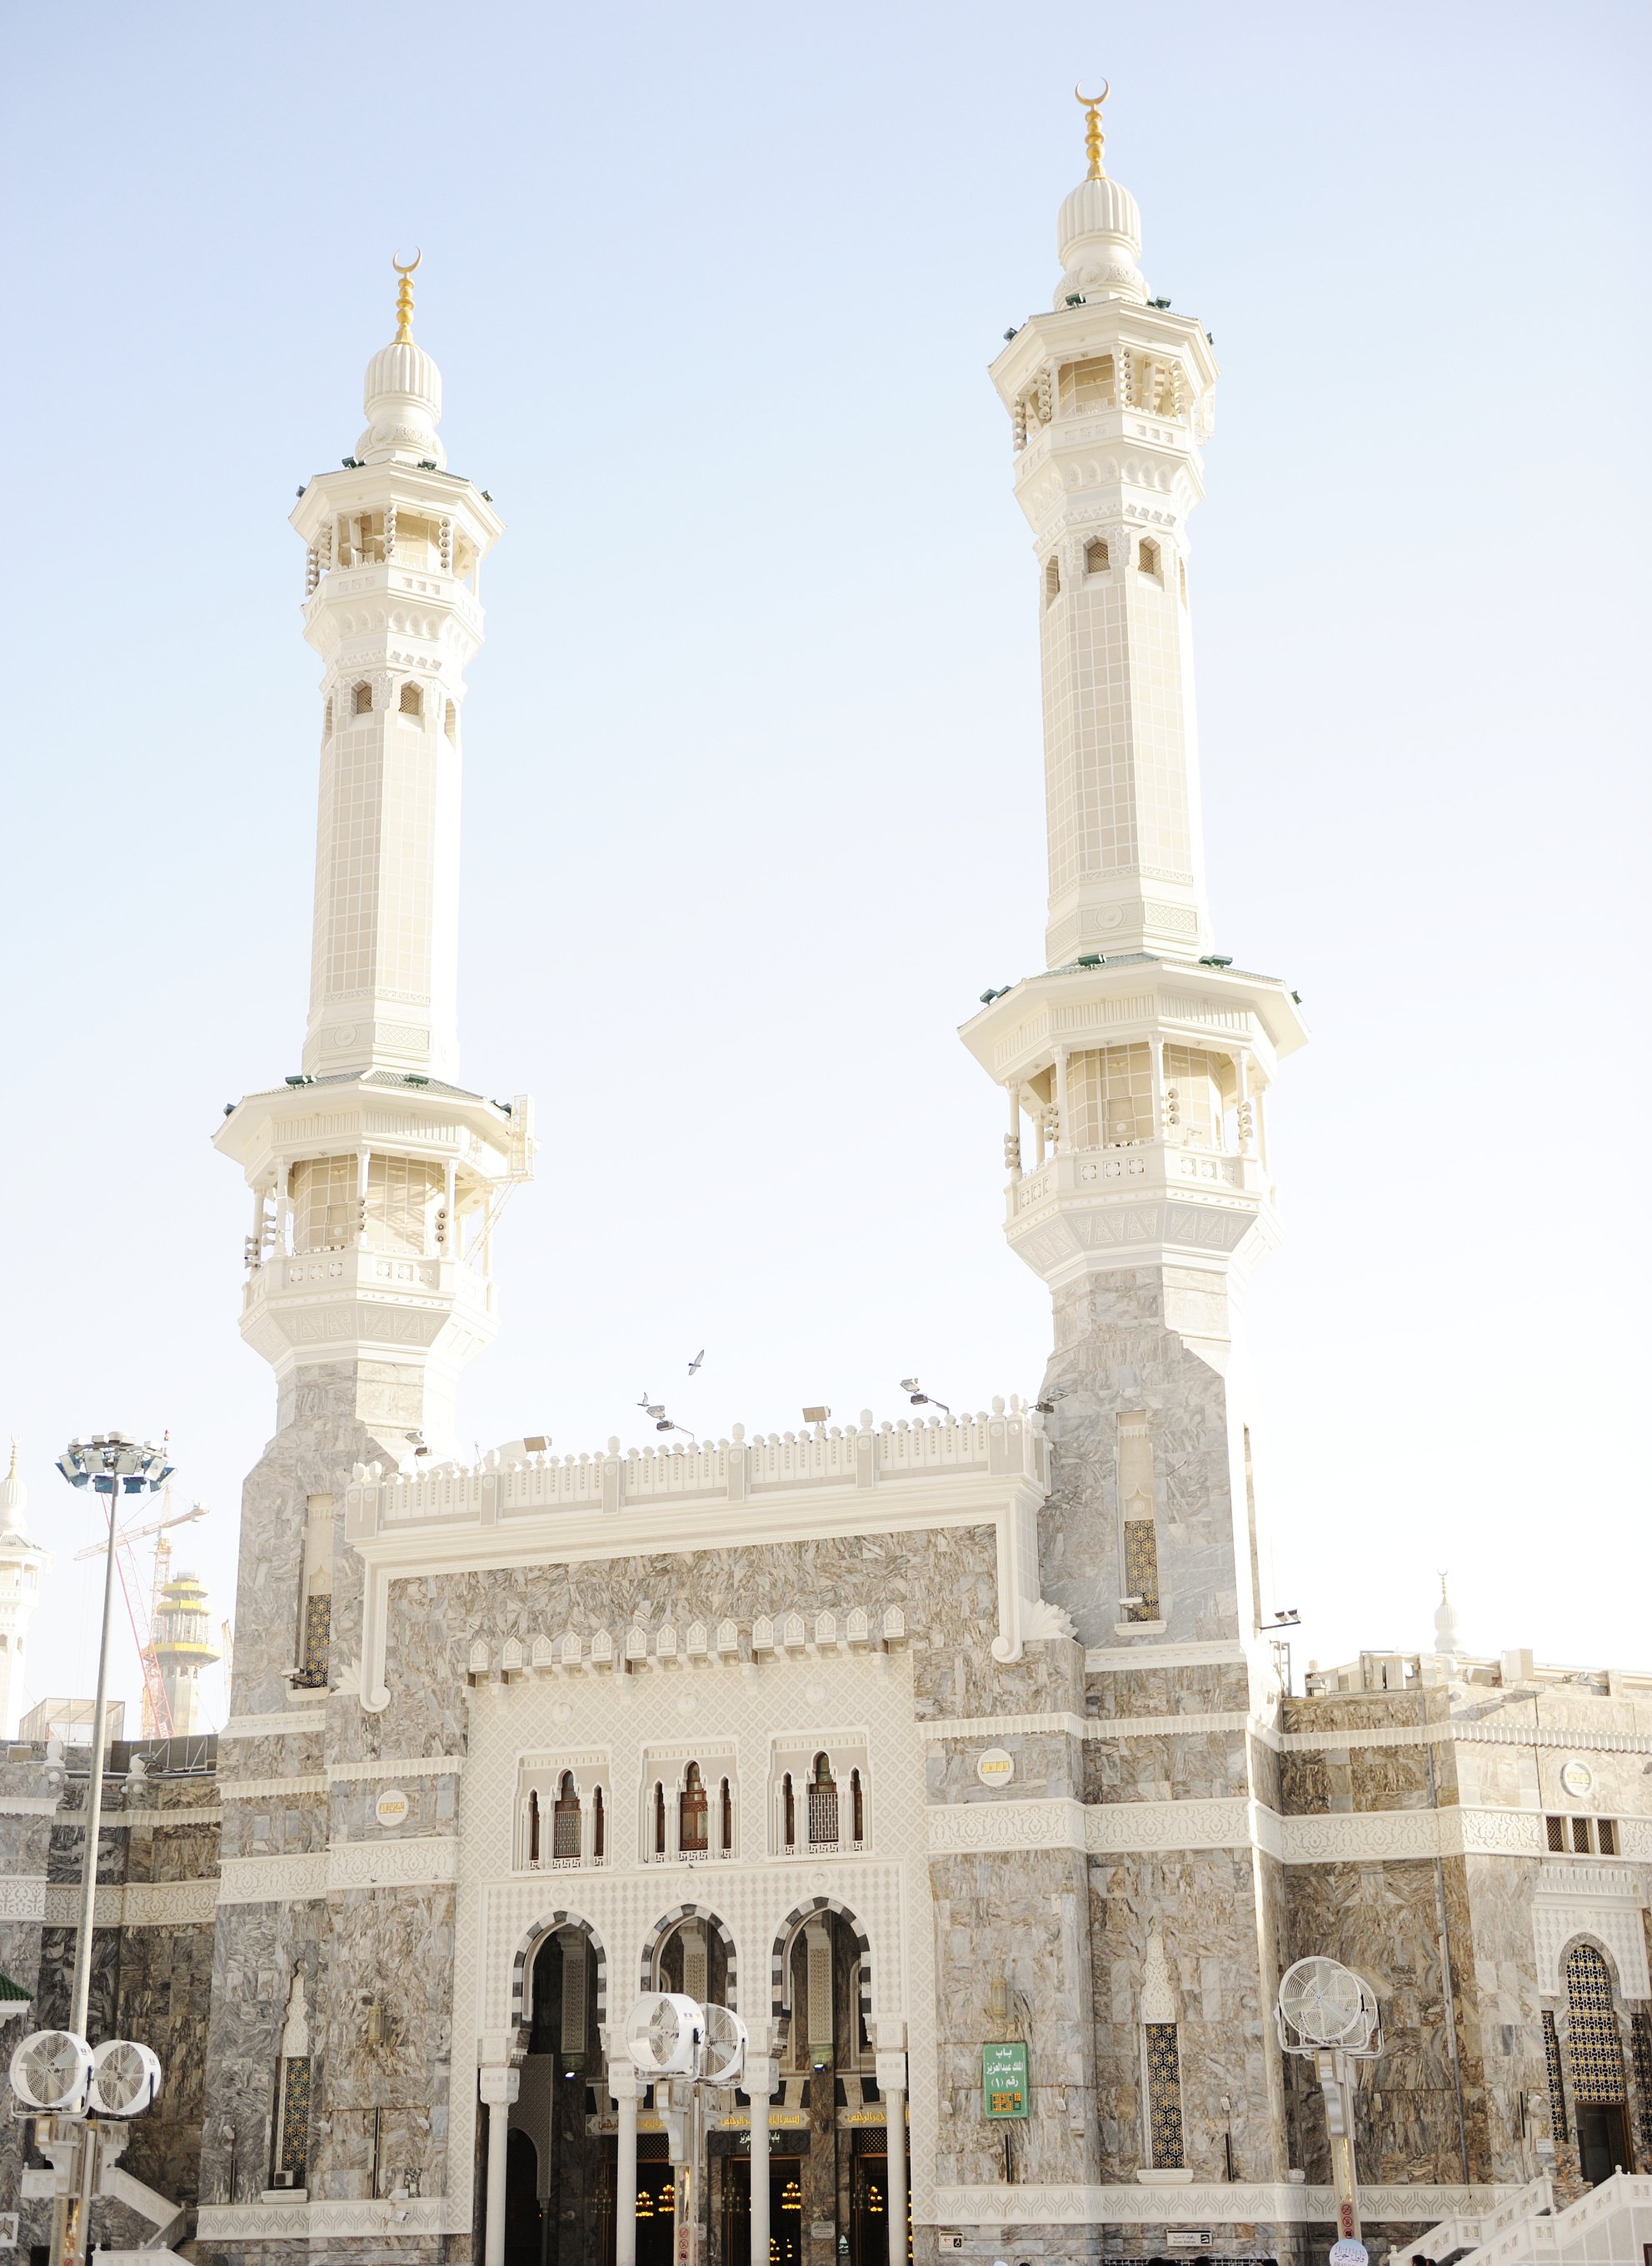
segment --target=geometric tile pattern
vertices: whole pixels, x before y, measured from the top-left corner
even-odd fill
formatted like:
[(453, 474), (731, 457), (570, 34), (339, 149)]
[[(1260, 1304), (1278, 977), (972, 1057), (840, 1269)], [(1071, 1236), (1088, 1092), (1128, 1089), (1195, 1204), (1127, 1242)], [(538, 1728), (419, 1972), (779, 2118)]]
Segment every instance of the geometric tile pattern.
[(1569, 2020), (1568, 2042), (1572, 2070), (1574, 2099), (1581, 2104), (1623, 2103), (1625, 2097), (1625, 2070), (1610, 1970), (1602, 1954), (1591, 1943), (1575, 1943), (1566, 1960)]
[(277, 2169), (292, 2175), (292, 2184), (300, 2188), (306, 2186), (310, 2124), (311, 2064), (308, 2056), (286, 2058), (282, 2065), (281, 2110)]
[(1553, 2012), (1545, 2009), (1542, 2016), (1548, 2086), (1550, 2096), (1553, 2138), (1556, 2143), (1564, 2143), (1568, 2138), (1568, 2124), (1563, 2087), (1561, 2059), (1555, 2018)]
[(1144, 2024), (1151, 2160), (1154, 2169), (1181, 2169), (1184, 2164), (1184, 2138), (1177, 2026), (1174, 2022)]

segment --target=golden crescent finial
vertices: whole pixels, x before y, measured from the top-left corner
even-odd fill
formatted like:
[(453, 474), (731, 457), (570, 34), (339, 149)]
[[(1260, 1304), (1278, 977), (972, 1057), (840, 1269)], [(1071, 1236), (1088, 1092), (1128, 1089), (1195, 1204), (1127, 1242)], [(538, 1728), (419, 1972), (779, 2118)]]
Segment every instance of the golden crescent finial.
[(412, 321), (413, 311), (413, 288), (411, 278), (421, 263), (423, 251), (420, 248), (411, 263), (401, 263), (393, 254), (391, 264), (399, 279), (397, 300), (397, 343), (412, 343)]
[(1110, 93), (1110, 81), (1105, 79), (1100, 95), (1090, 96), (1083, 92), (1079, 85), (1075, 84), (1075, 96), (1086, 112), (1085, 145), (1088, 165), (1087, 179), (1099, 180), (1104, 178), (1102, 154), (1105, 138), (1100, 118), (1101, 108)]

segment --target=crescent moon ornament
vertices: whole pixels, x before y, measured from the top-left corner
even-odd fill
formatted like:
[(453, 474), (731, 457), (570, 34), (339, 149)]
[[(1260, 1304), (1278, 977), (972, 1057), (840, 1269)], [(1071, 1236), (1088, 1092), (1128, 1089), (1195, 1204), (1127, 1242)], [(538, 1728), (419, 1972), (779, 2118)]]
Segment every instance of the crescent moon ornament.
[(413, 307), (413, 289), (412, 277), (422, 261), (422, 248), (416, 251), (413, 262), (403, 264), (392, 254), (392, 267), (399, 279), (397, 300), (397, 343), (411, 343)]
[(1110, 91), (1110, 81), (1105, 80), (1100, 96), (1086, 95), (1078, 84), (1075, 84), (1075, 97), (1086, 110), (1085, 146), (1088, 163), (1087, 178), (1093, 180), (1105, 179), (1102, 155), (1105, 138), (1100, 112)]

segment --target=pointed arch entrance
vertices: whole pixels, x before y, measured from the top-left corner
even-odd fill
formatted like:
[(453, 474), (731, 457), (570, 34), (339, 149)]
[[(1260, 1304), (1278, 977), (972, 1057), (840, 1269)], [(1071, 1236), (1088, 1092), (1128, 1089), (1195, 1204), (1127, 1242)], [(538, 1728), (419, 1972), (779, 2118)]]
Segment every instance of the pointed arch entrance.
[(505, 2266), (609, 2266), (614, 2252), (615, 2148), (597, 2130), (598, 2113), (608, 2102), (602, 2028), (607, 2018), (607, 1963), (604, 1948), (592, 1926), (574, 1912), (554, 1911), (530, 1933), (518, 1951), (513, 1972), (513, 2013), (523, 2045), (518, 2094), (509, 2110)]

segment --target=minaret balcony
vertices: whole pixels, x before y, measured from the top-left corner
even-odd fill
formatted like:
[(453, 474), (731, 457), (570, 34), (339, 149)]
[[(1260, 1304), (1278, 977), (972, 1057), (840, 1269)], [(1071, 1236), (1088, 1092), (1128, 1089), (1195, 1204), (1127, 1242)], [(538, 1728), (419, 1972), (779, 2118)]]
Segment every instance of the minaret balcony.
[(494, 1287), (487, 1275), (469, 1261), (355, 1245), (298, 1254), (274, 1253), (250, 1271), (244, 1290), (242, 1330), (260, 1350), (270, 1352), (274, 1341), (307, 1349), (384, 1342), (432, 1346), (450, 1325), (481, 1340), (491, 1339), (496, 1327)]
[(1006, 1232), (1012, 1246), (1034, 1270), (1049, 1279), (1088, 1256), (1188, 1253), (1208, 1259), (1233, 1255), (1260, 1222), (1271, 1242), (1272, 1190), (1265, 1165), (1254, 1153), (1225, 1152), (1158, 1139), (1100, 1149), (1060, 1151), (1011, 1181), (1006, 1191)]

